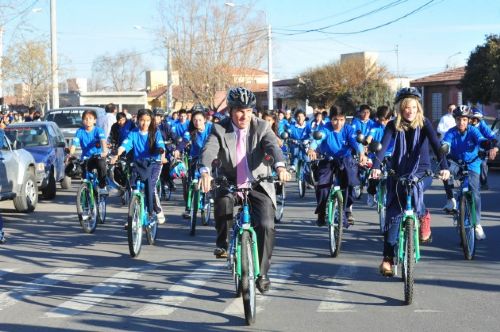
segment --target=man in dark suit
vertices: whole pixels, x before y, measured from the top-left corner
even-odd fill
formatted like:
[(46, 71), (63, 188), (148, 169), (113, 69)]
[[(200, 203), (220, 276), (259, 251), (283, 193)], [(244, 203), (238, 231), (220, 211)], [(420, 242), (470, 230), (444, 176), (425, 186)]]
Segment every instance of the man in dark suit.
[[(277, 138), (268, 123), (252, 115), (256, 102), (255, 95), (250, 91), (242, 87), (230, 89), (227, 96), (227, 103), (230, 110), (229, 117), (214, 125), (211, 133), (202, 152), (200, 169), (201, 175), (200, 183), (201, 189), (205, 192), (209, 192), (212, 179), (210, 175), (211, 165), (214, 159), (219, 159), (221, 163), (220, 170), (231, 182), (236, 183), (239, 187), (248, 186), (248, 182), (257, 179), (259, 175), (268, 176), (271, 172), (271, 168), (264, 163), (264, 156), (269, 155), (275, 159), (273, 167), (276, 171), (280, 180), (285, 181), (290, 180), (290, 175), (286, 170), (283, 155), (278, 145)], [(276, 206), (276, 196), (274, 184), (262, 181), (259, 186), (249, 193), (251, 221), (253, 221), (257, 236), (261, 275), (257, 281), (257, 287), (261, 293), (268, 292), (270, 285), (270, 281), (267, 275), (274, 245), (275, 231), (274, 219)], [(216, 247), (214, 254), (219, 258), (227, 258), (227, 238), (228, 226), (232, 221), (235, 202), (234, 196), (226, 191), (218, 190), (215, 198), (214, 211), (217, 233)]]

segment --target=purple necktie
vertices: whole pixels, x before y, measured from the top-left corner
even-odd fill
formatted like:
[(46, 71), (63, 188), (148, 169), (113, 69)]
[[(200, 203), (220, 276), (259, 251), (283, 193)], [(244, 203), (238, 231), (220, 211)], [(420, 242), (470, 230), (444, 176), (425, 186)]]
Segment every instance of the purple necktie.
[(239, 188), (248, 187), (249, 175), (246, 152), (246, 137), (247, 129), (239, 129), (237, 132), (236, 158), (237, 170), (236, 168), (237, 176), (237, 185)]

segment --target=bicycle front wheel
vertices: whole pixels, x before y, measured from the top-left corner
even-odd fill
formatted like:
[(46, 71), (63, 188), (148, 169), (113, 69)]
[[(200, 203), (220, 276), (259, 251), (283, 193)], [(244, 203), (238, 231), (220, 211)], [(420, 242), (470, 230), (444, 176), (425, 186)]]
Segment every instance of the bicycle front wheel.
[(256, 314), (256, 287), (254, 271), (254, 263), (252, 247), (252, 239), (248, 231), (244, 231), (241, 237), (241, 285), (246, 324), (250, 325), (255, 322)]
[(210, 218), (211, 212), (211, 206), (210, 199), (207, 194), (201, 194), (203, 198), (201, 199), (203, 207), (202, 211), (201, 212), (201, 216), (202, 224), (205, 226), (209, 225)]
[(77, 212), (80, 223), (84, 232), (88, 233), (92, 233), (95, 231), (97, 224), (97, 209), (95, 203), (92, 203), (91, 194), (87, 184), (83, 183), (80, 187), (77, 194)]
[(329, 230), (329, 235), (330, 253), (332, 257), (336, 257), (339, 255), (341, 247), (343, 230), (343, 201), (341, 192), (337, 191), (333, 196), (332, 200), (327, 205), (327, 214)]
[(403, 260), (402, 275), (404, 283), (404, 298), (407, 305), (411, 304), (413, 299), (414, 273), (415, 257), (414, 236), (414, 220), (411, 218), (406, 218), (404, 222), (405, 231), (404, 240), (404, 255)]
[(379, 221), (380, 233), (384, 235), (385, 228), (386, 208), (386, 190), (385, 185), (380, 185), (379, 188), (378, 195), (377, 193), (378, 198), (377, 203), (377, 208), (379, 216)]
[(190, 226), (190, 235), (194, 237), (196, 230), (196, 223), (198, 210), (199, 204), (199, 199), (200, 195), (198, 190), (194, 190), (192, 195), (191, 202)]
[(139, 197), (135, 195), (133, 195), (130, 202), (128, 214), (128, 227), (127, 229), (129, 250), (131, 257), (137, 257), (140, 253), (142, 242), (142, 220), (141, 205), (141, 201)]
[(275, 211), (275, 222), (277, 223), (281, 222), (282, 219), (284, 214), (285, 200), (286, 196), (285, 187), (285, 183), (280, 182), (276, 184), (277, 190), (276, 196), (277, 200), (277, 207)]
[(154, 245), (156, 241), (157, 235), (158, 226), (158, 222), (156, 218), (155, 219), (150, 221), (150, 222), (145, 229), (146, 229), (146, 235), (147, 241), (149, 245)]
[(97, 195), (97, 193), (93, 196), (98, 198), (98, 210), (97, 208), (98, 216), (98, 221), (100, 224), (104, 224), (105, 223), (106, 215), (106, 197), (102, 195)]
[(464, 256), (466, 260), (473, 260), (475, 253), (475, 226), (472, 220), (472, 202), (473, 198), (466, 195), (462, 195), (460, 202), (460, 209), (459, 213), (458, 224)]

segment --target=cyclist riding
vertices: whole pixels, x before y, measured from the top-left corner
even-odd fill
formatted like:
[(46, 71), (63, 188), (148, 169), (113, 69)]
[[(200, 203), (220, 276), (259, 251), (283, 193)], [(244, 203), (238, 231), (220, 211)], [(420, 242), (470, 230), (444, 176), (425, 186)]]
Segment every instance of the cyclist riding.
[[(378, 153), (373, 165), (373, 169), (371, 174), (374, 179), (378, 179), (380, 175), (380, 162), (384, 157), (390, 143), (394, 138), (394, 150), (391, 160), (391, 166), (396, 175), (401, 177), (410, 175), (417, 178), (423, 178), (426, 171), (430, 169), (429, 143), (438, 159), (441, 170), (440, 177), (445, 181), (449, 176), (446, 160), (440, 152), (440, 145), (435, 131), (430, 121), (424, 117), (422, 106), (420, 102), (422, 96), (416, 88), (402, 88), (398, 91), (395, 101), (397, 112), (396, 118), (387, 124), (382, 140), (382, 148)], [(398, 239), (399, 225), (401, 221), (399, 216), (406, 205), (405, 199), (406, 195), (402, 186), (398, 186), (397, 177), (390, 177), (387, 182), (387, 198), (384, 240), (383, 260), (380, 266), (380, 272), (386, 276), (393, 276), (393, 268), (395, 253), (395, 249)], [(431, 233), (430, 228), (430, 213), (426, 211), (423, 198), (424, 190), (430, 185), (432, 181), (422, 181), (415, 185), (416, 189), (412, 195), (421, 225), (420, 241), (424, 242), (430, 240)]]
[[(365, 138), (369, 135), (371, 128), (375, 125), (375, 121), (371, 119), (370, 120), (371, 110), (370, 106), (364, 104), (360, 106), (356, 117), (352, 118), (351, 126), (353, 130), (353, 134), (355, 138), (358, 134), (362, 134)], [(364, 182), (366, 179), (368, 170), (364, 167), (358, 167), (358, 174), (360, 181), (360, 185), (354, 186), (353, 189), (353, 195), (356, 199), (360, 198), (362, 192), (362, 188), (365, 184)]]
[[(290, 180), (290, 174), (286, 171), (282, 153), (278, 146), (276, 137), (268, 123), (253, 116), (252, 111), (256, 104), (256, 98), (252, 91), (240, 87), (230, 89), (227, 96), (227, 103), (230, 109), (229, 117), (214, 125), (211, 133), (202, 151), (200, 172), (201, 176), (200, 182), (202, 191), (206, 193), (211, 189), (211, 178), (210, 173), (213, 160), (220, 158), (220, 171), (231, 182), (235, 183), (240, 187), (246, 187), (248, 182), (257, 178), (261, 175), (267, 176), (271, 170), (264, 163), (264, 159), (267, 154), (273, 157), (275, 162), (274, 167), (281, 182)], [(255, 222), (255, 226), (261, 275), (257, 281), (257, 288), (263, 293), (268, 291), (271, 283), (268, 277), (270, 262), (274, 246), (275, 230), (274, 220), (276, 205), (276, 197), (273, 183), (262, 182), (248, 194), (251, 219)], [(219, 258), (227, 257), (228, 245), (227, 241), (228, 223), (231, 224), (233, 219), (233, 209), (236, 203), (234, 196), (225, 190), (216, 190), (215, 195), (214, 213), (217, 232), (217, 247), (213, 253)]]
[(296, 109), (294, 116), (296, 121), (295, 124), (290, 125), (287, 130), (289, 134), (289, 146), (291, 154), (291, 170), (294, 171), (296, 170), (298, 165), (299, 159), (304, 161), (306, 156), (305, 155), (306, 151), (302, 150), (300, 143), (310, 138), (311, 131), (310, 128), (305, 121), (305, 112), (301, 109)]
[[(492, 140), (496, 138), (496, 136), (483, 118), (483, 112), (479, 109), (475, 107), (471, 107), (471, 116), (470, 120), (471, 124), (478, 128), (482, 135), (487, 139)], [(487, 178), (488, 174), (488, 168), (486, 154), (480, 158), (482, 159), (481, 166), (480, 180), (481, 188), (487, 190), (488, 188)], [(493, 161), (492, 154), (497, 152), (492, 152), (494, 150), (490, 150), (488, 158)]]
[[(479, 156), (479, 147), (490, 149), (490, 158), (495, 158), (497, 152), (496, 141), (490, 137), (486, 138), (482, 135), (479, 129), (469, 124), (469, 119), (473, 114), (468, 106), (462, 105), (453, 110), (453, 115), (457, 125), (446, 132), (442, 142), (450, 146), (449, 158), (456, 162), (460, 160), (466, 162), (468, 171), (469, 181), (469, 188), (474, 196), (476, 215), (476, 226), (475, 231), (476, 239), (481, 240), (486, 238), (485, 234), (480, 223), (481, 212), (480, 179), (481, 158)], [(449, 193), (453, 199), (453, 182), (445, 185), (448, 197), (450, 199)]]
[[(123, 153), (133, 150), (134, 162), (131, 184), (135, 187), (136, 179), (138, 175), (145, 184), (145, 190), (146, 204), (149, 213), (156, 212), (159, 223), (163, 223), (165, 219), (161, 206), (154, 198), (155, 188), (159, 173), (155, 166), (161, 167), (161, 161), (164, 157), (165, 145), (160, 133), (155, 127), (153, 117), (153, 113), (148, 109), (139, 109), (137, 117), (138, 128), (132, 130), (117, 151), (116, 155), (112, 157), (110, 163), (115, 163), (119, 156)], [(151, 163), (152, 158), (157, 162)]]
[[(200, 158), (201, 152), (212, 130), (213, 122), (206, 122), (205, 112), (201, 109), (193, 111), (188, 131), (184, 136), (183, 141), (179, 144), (178, 149), (182, 151), (187, 141), (191, 141), (190, 158), (188, 169), (189, 173), (188, 178), (190, 183), (195, 178), (197, 170), (196, 166)], [(183, 214), (183, 218), (189, 218), (191, 212), (188, 208), (188, 202), (186, 202), (186, 208)]]
[(346, 204), (346, 212), (347, 218), (350, 223), (354, 223), (354, 218), (352, 214), (352, 207), (353, 201), (351, 185), (357, 185), (357, 166), (355, 161), (352, 157), (352, 149), (358, 154), (360, 164), (366, 163), (366, 157), (362, 146), (356, 142), (353, 134), (353, 130), (351, 126), (345, 126), (346, 115), (339, 106), (335, 105), (330, 108), (330, 116), (331, 122), (327, 123), (321, 131), (324, 136), (319, 140), (314, 140), (307, 152), (308, 156), (311, 160), (316, 160), (317, 156), (316, 149), (328, 159), (320, 160), (314, 175), (316, 182), (316, 193), (317, 207), (315, 212), (318, 216), (317, 221), (317, 226), (322, 226), (326, 224), (325, 217), (326, 203), (328, 199), (334, 176), (339, 178), (340, 186), (344, 193), (347, 191)]
[[(165, 115), (163, 109), (155, 109), (153, 113), (154, 115), (154, 122), (157, 129), (161, 135), (164, 143), (171, 142), (176, 142), (177, 137), (173, 130), (171, 126), (165, 118)], [(165, 154), (167, 157), (163, 162), (161, 169), (160, 176), (161, 184), (163, 188), (164, 192), (166, 192), (167, 186), (172, 190), (176, 189), (172, 179), (170, 175), (171, 162), (169, 157), (170, 152), (167, 147)], [(173, 155), (174, 159), (177, 156), (174, 151)]]
[(86, 166), (82, 173), (82, 178), (85, 178), (85, 171), (89, 172), (97, 168), (97, 172), (99, 184), (99, 194), (104, 195), (108, 193), (106, 186), (106, 163), (104, 158), (107, 156), (108, 152), (107, 144), (105, 134), (103, 130), (95, 125), (96, 123), (97, 115), (94, 110), (85, 110), (82, 115), (82, 127), (77, 130), (72, 141), (72, 145), (69, 150), (69, 155), (71, 156), (75, 153), (77, 146), (80, 146), (82, 151), (80, 159), (82, 160), (86, 160)]

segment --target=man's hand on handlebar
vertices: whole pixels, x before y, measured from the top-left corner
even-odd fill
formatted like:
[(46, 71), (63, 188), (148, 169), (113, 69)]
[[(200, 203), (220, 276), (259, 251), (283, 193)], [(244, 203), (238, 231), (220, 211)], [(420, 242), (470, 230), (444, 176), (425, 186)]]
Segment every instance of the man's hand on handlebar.
[(199, 184), (199, 188), (205, 193), (209, 192), (211, 188), (211, 184), (213, 179), (209, 173), (208, 172), (204, 172), (202, 173), (201, 174)]
[(284, 182), (290, 181), (291, 179), (291, 174), (287, 171), (285, 167), (278, 167), (276, 171), (277, 171), (277, 173), (279, 181)]

